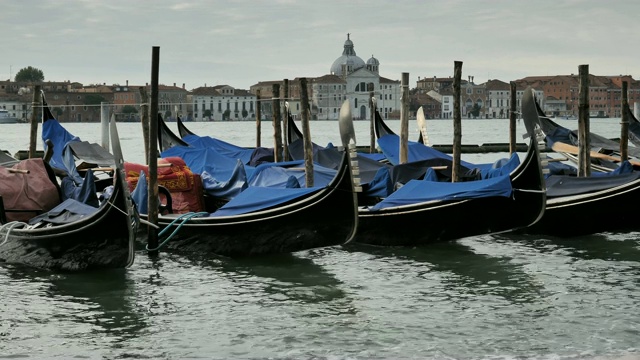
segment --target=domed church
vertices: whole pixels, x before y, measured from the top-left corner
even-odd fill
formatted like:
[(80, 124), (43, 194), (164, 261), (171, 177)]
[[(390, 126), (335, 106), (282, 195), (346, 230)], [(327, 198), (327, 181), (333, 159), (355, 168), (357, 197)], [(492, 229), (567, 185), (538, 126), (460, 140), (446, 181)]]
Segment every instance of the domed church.
[(329, 74), (324, 76), (313, 79), (312, 88), (312, 98), (313, 112), (318, 120), (337, 120), (340, 107), (345, 99), (349, 99), (352, 107), (352, 114), (355, 119), (370, 119), (369, 98), (369, 88), (373, 87), (374, 94), (377, 100), (377, 107), (383, 118), (388, 118), (393, 111), (398, 112), (400, 108), (400, 81), (379, 76), (380, 62), (373, 55), (366, 62), (356, 54), (354, 44), (348, 33), (344, 44), (342, 54), (332, 63)]

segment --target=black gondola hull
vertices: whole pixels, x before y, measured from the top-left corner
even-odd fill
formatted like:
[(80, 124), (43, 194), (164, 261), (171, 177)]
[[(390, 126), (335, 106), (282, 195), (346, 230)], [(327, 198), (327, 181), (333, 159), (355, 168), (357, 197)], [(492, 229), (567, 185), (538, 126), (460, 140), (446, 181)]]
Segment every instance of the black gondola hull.
[(131, 212), (129, 204), (128, 192), (121, 178), (116, 176), (114, 191), (109, 204), (104, 205), (95, 213), (81, 220), (68, 224), (36, 229), (14, 229), (10, 231), (8, 237), (3, 233), (0, 242), (0, 261), (22, 264), (34, 267), (54, 270), (69, 271), (114, 268), (125, 268), (131, 265), (134, 258), (135, 226), (135, 219)]
[(543, 216), (545, 209), (546, 195), (538, 149), (535, 142), (531, 141), (530, 148), (523, 162), (510, 175), (513, 190), (512, 197), (491, 197), (446, 201), (434, 201), (375, 211), (360, 209), (358, 230), (354, 242), (385, 246), (418, 246), (436, 242), (452, 240), (470, 236), (505, 232), (527, 227), (535, 223)]
[[(220, 255), (236, 257), (292, 252), (314, 248), (338, 245), (348, 242), (355, 233), (358, 219), (357, 214), (357, 201), (352, 187), (347, 156), (345, 154), (340, 171), (330, 185), (305, 198), (253, 213), (223, 217), (204, 217), (192, 218), (183, 223), (179, 221), (171, 225), (176, 216), (159, 216), (158, 223), (161, 229), (171, 226), (165, 233), (169, 234), (177, 229), (175, 235), (167, 241), (163, 248), (181, 251), (212, 253)], [(139, 237), (140, 241), (146, 241), (145, 237)]]
[(553, 198), (548, 198), (544, 216), (535, 224), (521, 231), (530, 234), (541, 234), (562, 237), (571, 237), (607, 231), (619, 231), (639, 228), (638, 223), (640, 216), (640, 208), (636, 207), (640, 199), (640, 180), (636, 180), (625, 185), (591, 193), (578, 195)]

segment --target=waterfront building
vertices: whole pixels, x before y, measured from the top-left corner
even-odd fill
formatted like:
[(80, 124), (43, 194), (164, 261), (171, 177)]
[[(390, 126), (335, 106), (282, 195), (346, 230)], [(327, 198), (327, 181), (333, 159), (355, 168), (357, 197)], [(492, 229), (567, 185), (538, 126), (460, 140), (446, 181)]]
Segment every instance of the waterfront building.
[(193, 107), (193, 119), (196, 121), (218, 121), (241, 120), (255, 120), (256, 99), (255, 95), (246, 90), (238, 89), (228, 85), (220, 85), (209, 87), (205, 86), (192, 90), (191, 95), (191, 103)]
[[(369, 94), (371, 88), (377, 100), (377, 107), (383, 118), (400, 118), (400, 81), (390, 79), (380, 76), (380, 61), (373, 56), (366, 62), (356, 54), (353, 42), (348, 34), (344, 44), (342, 54), (332, 63), (328, 74), (318, 77), (307, 77), (308, 93), (312, 120), (337, 120), (339, 116), (339, 110), (345, 100), (349, 100), (352, 107), (352, 115), (354, 119), (370, 119)], [(294, 118), (299, 118), (300, 104), (299, 78), (289, 81), (289, 99), (290, 109)], [(272, 85), (278, 83), (283, 94), (284, 81), (262, 81), (250, 87), (250, 92), (254, 94), (260, 89), (261, 98), (267, 100), (273, 96)], [(270, 102), (264, 100), (262, 110), (264, 119), (270, 119), (272, 114)]]
[(510, 100), (511, 96), (511, 89), (510, 84), (502, 81), (493, 79), (488, 81), (485, 83), (486, 107), (482, 111), (485, 115), (486, 118), (509, 118), (509, 115), (511, 104)]

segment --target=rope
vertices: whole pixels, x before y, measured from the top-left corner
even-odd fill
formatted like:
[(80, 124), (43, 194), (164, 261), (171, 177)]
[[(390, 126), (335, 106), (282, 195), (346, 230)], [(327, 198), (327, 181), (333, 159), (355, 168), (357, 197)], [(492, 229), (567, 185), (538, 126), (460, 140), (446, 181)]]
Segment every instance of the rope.
[(0, 227), (0, 233), (4, 231), (7, 231), (4, 239), (0, 245), (1, 246), (5, 244), (7, 242), (11, 232), (14, 228), (18, 226), (23, 227), (29, 225), (23, 222), (16, 221), (12, 221), (5, 224)]
[(193, 218), (198, 217), (204, 216), (210, 214), (207, 212), (190, 212), (181, 215), (175, 219), (164, 228), (158, 235), (160, 237), (172, 226), (177, 222), (180, 221), (180, 223), (168, 237), (164, 240), (154, 249), (150, 249), (147, 244), (145, 248), (148, 251), (156, 251), (163, 247), (168, 241), (170, 241), (186, 222)]

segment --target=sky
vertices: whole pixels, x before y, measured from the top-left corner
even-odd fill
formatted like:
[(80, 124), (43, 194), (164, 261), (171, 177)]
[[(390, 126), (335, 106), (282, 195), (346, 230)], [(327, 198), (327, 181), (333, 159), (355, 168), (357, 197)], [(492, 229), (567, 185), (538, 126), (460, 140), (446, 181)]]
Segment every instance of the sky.
[(160, 84), (184, 86), (189, 90), (202, 86), (227, 85), (246, 90), (261, 81), (316, 77), (328, 74), (333, 61), (342, 54), (344, 42), (349, 32), (356, 54), (366, 62), (373, 54), (380, 62), (380, 76), (399, 81), (403, 73), (409, 72), (411, 88), (420, 77), (453, 77), (454, 61), (462, 61), (462, 79), (472, 76), (477, 85), (494, 78), (507, 82), (530, 76), (578, 74), (578, 66), (586, 64), (593, 75), (630, 75), (640, 80), (640, 1), (636, 0), (481, 0), (197, 0), (181, 1), (159, 0), (1, 0), (0, 31), (3, 40), (0, 61), (0, 80), (11, 79), (20, 68), (32, 66), (42, 70), (46, 81), (75, 81), (85, 84), (122, 84), (139, 85), (151, 82), (152, 48), (160, 47), (159, 80)]

